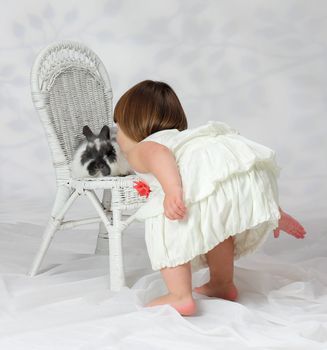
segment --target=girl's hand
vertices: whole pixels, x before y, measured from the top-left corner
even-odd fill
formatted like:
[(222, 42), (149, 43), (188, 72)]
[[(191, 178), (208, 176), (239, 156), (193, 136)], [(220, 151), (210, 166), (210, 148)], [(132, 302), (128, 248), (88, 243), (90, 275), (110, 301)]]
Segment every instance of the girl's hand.
[(171, 220), (181, 220), (185, 218), (186, 216), (186, 211), (187, 209), (184, 204), (183, 199), (183, 191), (182, 189), (179, 185), (178, 187), (170, 188), (170, 189), (168, 193), (166, 191), (163, 206), (164, 204), (164, 212), (165, 216)]

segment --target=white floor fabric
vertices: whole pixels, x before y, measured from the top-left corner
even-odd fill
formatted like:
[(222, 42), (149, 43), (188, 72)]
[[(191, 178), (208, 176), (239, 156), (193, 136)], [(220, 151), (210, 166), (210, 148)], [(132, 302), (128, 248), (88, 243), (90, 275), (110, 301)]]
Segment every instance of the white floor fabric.
[[(326, 220), (324, 216), (298, 218), (308, 231), (305, 240), (298, 240), (284, 233), (277, 239), (271, 236), (260, 251), (235, 262), (235, 283), (239, 291), (239, 301), (235, 302), (193, 294), (197, 300), (199, 312), (191, 317), (182, 317), (171, 307), (167, 305), (144, 309), (144, 304), (156, 296), (166, 293), (166, 288), (159, 272), (152, 271), (145, 247), (142, 223), (132, 224), (124, 234), (124, 256), (127, 282), (128, 286), (117, 292), (109, 292), (108, 287), (108, 256), (94, 254), (98, 226), (94, 224), (57, 233), (42, 264), (39, 274), (31, 279), (26, 274), (40, 243), (43, 229), (51, 209), (51, 200), (29, 200), (0, 203), (0, 349), (7, 350), (58, 349), (62, 350), (89, 349), (220, 349), (224, 346), (230, 349), (271, 349), (304, 350), (327, 349), (327, 276), (326, 271), (327, 253)], [(79, 205), (72, 208), (70, 215), (76, 218), (81, 214), (95, 214), (89, 204), (81, 198)], [(194, 287), (208, 280), (208, 268), (192, 274)], [(294, 215), (287, 207), (283, 209)]]

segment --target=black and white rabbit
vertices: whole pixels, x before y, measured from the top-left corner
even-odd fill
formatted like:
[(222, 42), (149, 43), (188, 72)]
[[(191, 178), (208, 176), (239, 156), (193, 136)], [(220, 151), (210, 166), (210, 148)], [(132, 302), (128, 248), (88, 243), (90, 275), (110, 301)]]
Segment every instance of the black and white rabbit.
[[(95, 136), (89, 127), (86, 124), (83, 128), (83, 134), (86, 138), (78, 147), (75, 152), (71, 164), (71, 175), (75, 178), (95, 177), (112, 176), (122, 176), (132, 174), (134, 173), (119, 147), (116, 140), (116, 131), (113, 127), (110, 132), (108, 125), (103, 126), (98, 136)], [(110, 135), (112, 130), (112, 136)]]

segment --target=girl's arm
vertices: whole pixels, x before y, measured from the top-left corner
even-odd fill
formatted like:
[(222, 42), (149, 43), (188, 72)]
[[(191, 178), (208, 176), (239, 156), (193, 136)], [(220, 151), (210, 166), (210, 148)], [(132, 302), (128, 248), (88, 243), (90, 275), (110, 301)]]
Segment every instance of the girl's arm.
[(182, 182), (175, 158), (170, 149), (163, 145), (152, 141), (145, 141), (137, 144), (129, 153), (127, 159), (133, 169), (134, 168), (137, 172), (144, 173), (152, 173), (159, 181), (166, 195), (164, 203), (165, 209), (165, 213), (168, 218), (177, 219), (183, 218), (186, 210), (183, 202), (182, 189)]

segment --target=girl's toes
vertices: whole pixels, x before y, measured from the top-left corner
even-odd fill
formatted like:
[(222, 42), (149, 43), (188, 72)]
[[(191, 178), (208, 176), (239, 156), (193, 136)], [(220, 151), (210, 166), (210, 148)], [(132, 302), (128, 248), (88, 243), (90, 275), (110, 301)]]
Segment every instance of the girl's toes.
[(304, 234), (305, 233), (301, 230), (297, 230), (297, 235), (299, 236), (303, 236)]

